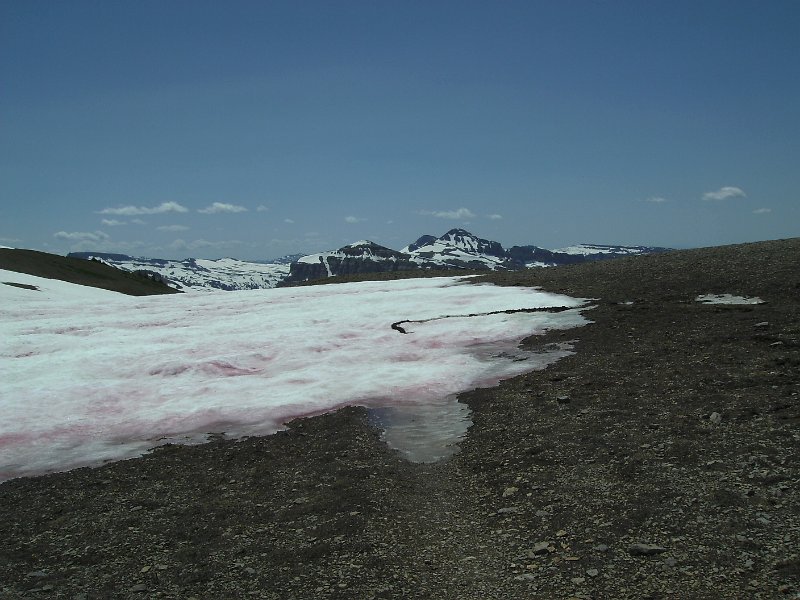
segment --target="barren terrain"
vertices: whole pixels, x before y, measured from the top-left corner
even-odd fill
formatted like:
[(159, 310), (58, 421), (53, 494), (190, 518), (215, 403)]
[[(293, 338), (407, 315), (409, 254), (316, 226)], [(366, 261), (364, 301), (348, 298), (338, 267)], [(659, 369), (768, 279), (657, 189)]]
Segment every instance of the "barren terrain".
[[(580, 598), (800, 598), (800, 268), (800, 238), (637, 257), (565, 267), (488, 275), (484, 279), (502, 285), (523, 285), (595, 300), (596, 308), (586, 313), (593, 325), (525, 340), (532, 349), (574, 339), (575, 354), (546, 369), (460, 396), (473, 410), (473, 424), (459, 454), (437, 464), (410, 464), (383, 444), (360, 407), (298, 421), (274, 436), (235, 442), (221, 438), (200, 447), (165, 446), (140, 459), (40, 477), (15, 479), (0, 485), (0, 598), (266, 598), (428, 598), (433, 599)], [(706, 293), (759, 297), (764, 303), (743, 305), (702, 304), (694, 299)]]

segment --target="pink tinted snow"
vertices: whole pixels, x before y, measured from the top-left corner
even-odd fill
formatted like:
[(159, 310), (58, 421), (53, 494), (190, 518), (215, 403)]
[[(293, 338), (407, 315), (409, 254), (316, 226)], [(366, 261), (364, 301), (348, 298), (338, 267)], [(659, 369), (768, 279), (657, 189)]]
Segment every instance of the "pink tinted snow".
[[(546, 306), (581, 306), (581, 301), (528, 289), (467, 284), (454, 277), (163, 297), (133, 298), (32, 277), (2, 272), (4, 280), (36, 284), (43, 293), (1, 285), (0, 338), (10, 341), (0, 347), (0, 449), (0, 480), (134, 456), (165, 441), (201, 442), (206, 433), (223, 431), (234, 436), (272, 433), (293, 417), (318, 414), (349, 404), (389, 406), (426, 404), (542, 366), (537, 360), (513, 361), (499, 355), (515, 351), (520, 339), (543, 329), (574, 327), (586, 322), (576, 309), (560, 313), (524, 313), (465, 318), (457, 315)], [(404, 320), (431, 321), (410, 323), (406, 335), (390, 329), (392, 323)]]

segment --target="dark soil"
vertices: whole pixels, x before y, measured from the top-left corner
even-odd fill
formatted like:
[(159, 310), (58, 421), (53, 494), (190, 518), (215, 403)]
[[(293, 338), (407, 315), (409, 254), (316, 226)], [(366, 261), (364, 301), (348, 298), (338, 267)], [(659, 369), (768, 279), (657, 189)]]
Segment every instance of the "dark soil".
[[(575, 354), (543, 370), (460, 396), (472, 408), (474, 424), (458, 455), (434, 465), (409, 464), (382, 443), (360, 407), (293, 422), (285, 433), (237, 442), (220, 439), (195, 447), (165, 446), (143, 458), (34, 478), (20, 478), (0, 485), (0, 598), (428, 598), (432, 599), (579, 598), (800, 598), (800, 247), (800, 238), (494, 275), (485, 278), (498, 284), (533, 286), (594, 300), (587, 327), (527, 339), (533, 349), (574, 339)], [(709, 292), (761, 297), (765, 304), (738, 306), (700, 304), (694, 298)]]

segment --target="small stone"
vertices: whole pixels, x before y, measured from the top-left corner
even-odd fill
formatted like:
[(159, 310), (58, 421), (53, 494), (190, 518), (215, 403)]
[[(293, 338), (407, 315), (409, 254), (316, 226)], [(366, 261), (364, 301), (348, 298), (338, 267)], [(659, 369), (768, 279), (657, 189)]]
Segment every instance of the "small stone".
[(760, 322), (755, 324), (754, 327), (757, 328), (765, 328), (769, 326), (769, 322), (763, 321), (765, 322)]
[(147, 573), (151, 570), (151, 566), (150, 565), (146, 565), (141, 568), (140, 573)]
[(586, 581), (584, 577), (575, 577), (571, 579), (572, 583), (576, 585), (580, 585), (584, 583)]
[(514, 580), (522, 582), (527, 582), (534, 581), (536, 578), (536, 576), (532, 574), (528, 573), (525, 574), (514, 576)]
[(147, 585), (142, 583), (135, 585), (131, 587), (129, 591), (133, 593), (144, 593), (148, 591)]
[(590, 569), (589, 568), (586, 572), (587, 576), (591, 577), (592, 578), (597, 577), (599, 574), (599, 570), (594, 568)]
[(675, 567), (677, 564), (677, 560), (673, 557), (668, 557), (662, 562), (668, 567)]
[(551, 545), (551, 541), (543, 541), (535, 544), (531, 552), (535, 555), (540, 555), (547, 554)]
[(592, 550), (603, 553), (607, 552), (609, 548), (608, 545), (604, 544), (599, 544), (597, 545), (592, 547)]
[(32, 578), (37, 578), (46, 577), (47, 573), (43, 571), (39, 570), (40, 571), (33, 571), (26, 574), (27, 577)]
[(520, 508), (516, 507), (504, 507), (499, 509), (498, 509), (497, 513), (500, 514), (518, 513)]
[(246, 567), (244, 570), (247, 574), (252, 575), (253, 575), (257, 572), (256, 571), (254, 568), (250, 567)]
[(563, 395), (565, 396), (558, 396), (556, 399), (557, 403), (562, 404), (566, 404), (570, 403), (571, 399), (569, 396)]
[(628, 547), (628, 550), (631, 555), (646, 556), (650, 556), (662, 553), (667, 551), (667, 549), (656, 545), (641, 543), (634, 543)]
[(555, 533), (556, 537), (563, 537), (567, 535), (567, 534), (566, 530), (562, 530), (564, 529), (560, 530)]
[(756, 519), (756, 521), (760, 524), (765, 525), (769, 525), (771, 522), (768, 518), (761, 516)]
[(502, 497), (507, 497), (511, 496), (515, 494), (519, 491), (517, 487), (507, 487), (503, 492)]
[(540, 517), (547, 517), (551, 516), (549, 512), (544, 510), (538, 510), (535, 512), (535, 516)]
[(708, 419), (714, 424), (718, 424), (722, 422), (722, 416), (720, 413), (716, 412), (712, 412)]

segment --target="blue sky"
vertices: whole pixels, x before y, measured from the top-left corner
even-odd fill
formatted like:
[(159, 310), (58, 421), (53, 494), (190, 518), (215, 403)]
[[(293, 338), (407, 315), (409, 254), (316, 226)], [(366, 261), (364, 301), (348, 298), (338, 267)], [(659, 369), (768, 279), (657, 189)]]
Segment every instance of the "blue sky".
[(105, 250), (145, 256), (264, 259), (289, 253), (327, 250), (364, 238), (398, 249), (425, 233), (440, 235), (455, 226), (508, 245), (531, 244), (552, 248), (583, 242), (694, 247), (799, 236), (800, 228), (800, 1), (469, 1), (275, 2), (4, 0), (0, 4), (0, 244), (64, 253), (73, 250)]

